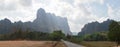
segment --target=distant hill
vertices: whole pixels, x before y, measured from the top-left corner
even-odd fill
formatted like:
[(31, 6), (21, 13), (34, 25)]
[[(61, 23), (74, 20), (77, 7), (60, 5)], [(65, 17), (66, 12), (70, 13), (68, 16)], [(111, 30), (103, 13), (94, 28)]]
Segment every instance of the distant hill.
[(108, 31), (109, 25), (113, 20), (108, 19), (108, 20), (105, 21), (101, 23), (97, 22), (98, 21), (86, 24), (85, 25), (82, 29), (81, 32), (78, 33), (78, 35), (80, 35), (91, 34), (97, 32), (101, 32)]
[(72, 35), (77, 35), (79, 33), (77, 32), (72, 32)]
[(61, 30), (64, 32), (62, 33), (68, 34), (72, 34), (70, 31), (70, 29), (68, 23), (67, 18), (59, 17), (60, 16), (55, 16), (55, 15), (50, 13), (46, 13), (44, 9), (40, 8), (41, 9), (38, 9), (37, 13), (37, 17), (33, 22), (27, 21), (29, 22), (24, 22), (20, 21), (13, 23), (8, 19), (6, 17), (4, 20), (0, 20), (0, 34), (3, 34), (12, 32), (17, 31), (18, 28), (20, 28), (25, 31), (25, 30), (38, 31), (42, 32), (46, 32), (50, 33), (56, 30)]

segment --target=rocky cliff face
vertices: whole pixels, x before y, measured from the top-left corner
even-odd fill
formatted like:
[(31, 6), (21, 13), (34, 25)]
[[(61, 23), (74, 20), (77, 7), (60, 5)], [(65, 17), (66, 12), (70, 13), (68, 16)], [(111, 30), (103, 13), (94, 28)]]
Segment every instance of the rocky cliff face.
[(33, 25), (37, 28), (34, 28), (34, 30), (48, 32), (53, 32), (55, 30), (62, 30), (63, 32), (63, 33), (67, 34), (71, 34), (68, 24), (67, 18), (63, 18), (58, 16), (54, 16), (56, 15), (50, 13), (46, 13), (44, 9), (40, 8), (37, 12), (37, 18), (33, 21)]
[[(18, 21), (20, 22), (11, 23), (11, 21), (7, 19), (8, 20), (5, 19), (0, 21), (0, 35), (2, 32), (7, 33), (13, 31), (11, 28), (16, 29), (20, 27), (22, 30), (29, 30), (27, 29), (35, 31), (46, 32), (50, 33), (56, 30), (62, 30), (63, 32), (63, 33), (67, 34), (71, 34), (68, 23), (67, 18), (59, 17), (60, 16), (55, 16), (55, 15), (50, 13), (46, 13), (44, 9), (40, 8), (37, 12), (37, 18), (32, 22), (26, 22)], [(6, 23), (8, 24), (3, 24)], [(9, 29), (6, 29), (7, 28)]]
[(80, 35), (91, 34), (97, 32), (101, 32), (108, 31), (109, 25), (113, 20), (109, 20), (108, 18), (108, 20), (101, 23), (97, 22), (94, 22), (86, 24), (82, 29), (81, 32), (78, 33), (78, 35)]

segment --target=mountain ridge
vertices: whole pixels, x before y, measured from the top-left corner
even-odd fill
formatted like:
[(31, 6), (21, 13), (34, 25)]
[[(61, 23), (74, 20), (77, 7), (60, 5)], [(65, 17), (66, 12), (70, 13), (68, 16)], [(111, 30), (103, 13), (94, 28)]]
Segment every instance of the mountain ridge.
[(28, 30), (28, 29), (33, 31), (37, 31), (50, 33), (56, 30), (61, 30), (64, 32), (62, 33), (68, 34), (72, 34), (69, 27), (68, 23), (67, 18), (59, 17), (60, 16), (55, 16), (55, 15), (50, 13), (46, 13), (44, 9), (43, 8), (39, 8), (41, 9), (38, 9), (37, 13), (36, 16), (37, 14), (36, 20), (35, 18), (33, 22), (27, 21), (29, 22), (24, 22), (20, 21), (12, 23), (9, 19), (5, 18), (4, 20), (0, 20), (0, 27), (1, 25), (0, 30), (0, 34), (9, 33), (9, 32), (13, 32), (16, 30), (14, 29), (21, 28), (22, 28), (23, 31)]
[(84, 25), (84, 27), (80, 30), (82, 31), (77, 34), (79, 35), (92, 34), (92, 33), (99, 32), (103, 32), (108, 31), (109, 25), (113, 20), (108, 19), (108, 20), (101, 22), (103, 23), (96, 22), (98, 21), (94, 22), (88, 23)]

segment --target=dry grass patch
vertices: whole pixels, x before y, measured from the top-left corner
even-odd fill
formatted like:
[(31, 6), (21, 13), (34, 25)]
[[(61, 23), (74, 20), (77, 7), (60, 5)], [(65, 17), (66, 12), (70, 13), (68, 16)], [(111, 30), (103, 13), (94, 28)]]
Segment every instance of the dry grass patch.
[(57, 47), (67, 47), (63, 42), (59, 42), (56, 46)]
[[(52, 41), (0, 41), (0, 47), (52, 47), (53, 44)], [(64, 45), (61, 41), (56, 47), (60, 47), (58, 46), (63, 47), (64, 47)]]
[(88, 41), (83, 41), (85, 42), (81, 42), (81, 44), (87, 47), (112, 47), (116, 46), (116, 43), (112, 42), (104, 41), (94, 41), (88, 42), (90, 41), (86, 42)]

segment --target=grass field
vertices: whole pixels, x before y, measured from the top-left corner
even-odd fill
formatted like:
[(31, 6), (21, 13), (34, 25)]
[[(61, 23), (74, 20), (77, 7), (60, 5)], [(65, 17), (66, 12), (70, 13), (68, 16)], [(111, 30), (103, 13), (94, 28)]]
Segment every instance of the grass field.
[[(0, 47), (53, 47), (53, 43), (54, 45), (53, 41), (0, 41)], [(56, 47), (65, 47), (64, 43), (61, 42), (57, 44)]]
[(113, 42), (103, 41), (94, 41), (88, 42), (90, 41), (85, 41), (81, 42), (81, 44), (87, 47), (115, 47), (116, 45), (117, 44)]

